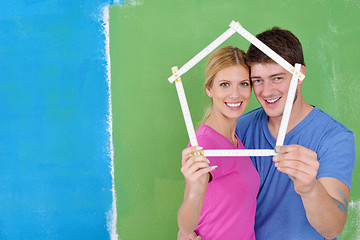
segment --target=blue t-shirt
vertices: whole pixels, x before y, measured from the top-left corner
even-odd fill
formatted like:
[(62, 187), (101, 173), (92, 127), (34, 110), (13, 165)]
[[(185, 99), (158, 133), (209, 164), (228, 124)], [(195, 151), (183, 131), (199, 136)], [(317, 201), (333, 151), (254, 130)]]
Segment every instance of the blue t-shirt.
[[(260, 186), (257, 201), (257, 208), (255, 218), (255, 235), (257, 240), (308, 240), (325, 239), (311, 226), (307, 219), (300, 195), (295, 192), (293, 181), (285, 174), (278, 171), (274, 165), (271, 157), (251, 157), (253, 162), (260, 175)], [(284, 145), (298, 144), (316, 152), (318, 160), (320, 164), (318, 172), (317, 178), (326, 177), (336, 178), (345, 184), (350, 188), (351, 185), (352, 173), (355, 161), (355, 146), (353, 133), (340, 123), (327, 114), (316, 107), (294, 128), (286, 135)], [(262, 108), (258, 108), (241, 116), (238, 120), (236, 133), (247, 149), (275, 149), (276, 139), (272, 136), (268, 127), (268, 117)]]

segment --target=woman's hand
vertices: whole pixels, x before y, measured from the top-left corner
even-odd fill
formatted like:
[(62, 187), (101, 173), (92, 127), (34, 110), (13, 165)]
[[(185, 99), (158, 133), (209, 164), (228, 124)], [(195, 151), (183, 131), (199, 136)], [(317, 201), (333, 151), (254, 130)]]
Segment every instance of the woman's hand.
[(187, 148), (182, 151), (182, 166), (181, 171), (183, 174), (189, 187), (189, 192), (190, 196), (197, 196), (203, 194), (206, 190), (210, 175), (209, 172), (213, 171), (217, 166), (209, 166), (209, 160), (203, 155), (195, 155), (195, 153), (203, 149), (197, 146)]

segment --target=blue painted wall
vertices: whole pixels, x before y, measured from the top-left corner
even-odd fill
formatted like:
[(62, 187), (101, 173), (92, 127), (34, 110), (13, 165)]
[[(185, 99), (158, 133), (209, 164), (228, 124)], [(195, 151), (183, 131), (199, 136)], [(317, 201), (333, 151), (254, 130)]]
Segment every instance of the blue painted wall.
[(112, 186), (110, 144), (110, 134), (107, 130), (109, 89), (107, 79), (104, 26), (102, 21), (103, 7), (112, 3), (108, 0), (50, 0), (24, 0), (20, 1), (2, 1), (0, 20), (0, 210), (0, 239), (111, 239), (107, 225), (111, 216), (112, 198)]

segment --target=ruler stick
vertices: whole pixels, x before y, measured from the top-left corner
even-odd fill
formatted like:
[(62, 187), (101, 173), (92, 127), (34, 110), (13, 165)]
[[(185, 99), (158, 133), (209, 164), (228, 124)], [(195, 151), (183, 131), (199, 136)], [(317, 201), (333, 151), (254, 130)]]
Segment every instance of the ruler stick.
[[(172, 70), (173, 75), (168, 78), (169, 82), (171, 83), (175, 82), (176, 87), (181, 107), (190, 141), (192, 146), (198, 146), (194, 128), (184, 90), (180, 77), (204, 58), (211, 52), (236, 32), (237, 32), (251, 43), (254, 45), (289, 72), (293, 74), (286, 101), (283, 115), (276, 143), (276, 146), (281, 146), (283, 145), (291, 112), (297, 86), (298, 79), (303, 80), (305, 76), (300, 72), (301, 64), (295, 64), (295, 68), (279, 55), (242, 27), (238, 22), (233, 21), (229, 24), (230, 28), (221, 35), (178, 70), (178, 67), (173, 67)], [(210, 150), (205, 150), (194, 153), (196, 155), (201, 154), (207, 156), (272, 156), (277, 155), (276, 150), (268, 149), (214, 149)]]
[(295, 63), (295, 70), (292, 78), (290, 84), (287, 97), (283, 114), (277, 138), (276, 145), (277, 146), (282, 146), (284, 142), (286, 133), (287, 131), (288, 124), (290, 117), (293, 104), (296, 91), (298, 82), (298, 76), (300, 72), (301, 66), (302, 65), (297, 63), (296, 65)]
[(231, 28), (227, 30), (196, 55), (181, 67), (178, 71), (168, 78), (169, 82), (172, 83), (178, 78), (188, 71), (199, 62), (204, 58), (211, 52), (221, 44), (235, 33), (235, 31)]
[[(198, 146), (197, 138), (196, 137), (194, 128), (189, 109), (184, 90), (183, 85), (180, 78), (179, 78), (175, 80), (175, 84), (179, 99), (182, 111), (190, 142), (192, 146)], [(171, 68), (171, 69), (173, 73), (177, 73), (175, 72), (178, 71), (178, 67), (175, 66)]]
[(273, 156), (278, 154), (272, 149), (223, 149), (219, 150), (215, 149), (211, 150), (210, 149), (208, 150), (203, 150), (203, 154), (206, 156), (210, 157), (223, 156)]
[[(280, 65), (285, 69), (291, 73), (293, 74), (294, 72), (294, 66), (293, 66), (274, 51), (267, 46), (258, 39), (244, 28), (241, 26), (239, 22), (232, 21), (230, 24), (231, 29), (232, 28), (251, 43), (263, 52), (273, 60)], [(300, 74), (300, 80), (302, 81), (305, 77), (306, 76), (301, 73)]]

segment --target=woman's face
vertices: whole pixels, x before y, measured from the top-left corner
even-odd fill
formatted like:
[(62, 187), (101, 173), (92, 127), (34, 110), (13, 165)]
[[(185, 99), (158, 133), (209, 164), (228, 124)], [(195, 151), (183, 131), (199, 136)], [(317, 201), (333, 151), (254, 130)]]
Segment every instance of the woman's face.
[(249, 76), (249, 70), (243, 66), (239, 65), (234, 65), (223, 69), (218, 72), (215, 76), (212, 86), (207, 88), (206, 91), (209, 97), (211, 97), (213, 101), (212, 115), (215, 114), (219, 116), (231, 119), (236, 119), (244, 112), (248, 105), (251, 93), (251, 88)]

